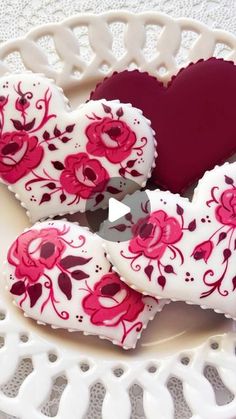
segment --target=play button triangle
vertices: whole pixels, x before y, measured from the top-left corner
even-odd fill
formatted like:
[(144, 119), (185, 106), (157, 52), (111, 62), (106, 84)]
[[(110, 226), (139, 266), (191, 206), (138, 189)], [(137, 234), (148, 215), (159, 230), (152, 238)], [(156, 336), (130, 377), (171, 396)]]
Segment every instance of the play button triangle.
[(116, 221), (127, 214), (131, 211), (130, 207), (123, 203), (119, 201), (114, 198), (110, 198), (109, 201), (108, 219), (111, 223)]
[[(102, 181), (100, 185), (96, 185), (91, 195), (90, 199), (87, 199), (85, 215), (87, 224), (92, 232), (96, 233), (104, 240), (114, 242), (128, 241), (138, 233), (139, 229), (135, 227), (139, 220), (148, 217), (151, 211), (149, 196), (145, 191), (139, 192), (140, 184), (135, 183), (134, 181), (123, 177), (112, 177), (106, 186), (106, 190), (104, 192), (104, 181)], [(100, 210), (94, 211), (97, 202), (100, 202), (100, 198), (104, 203), (104, 209)], [(120, 192), (124, 187), (127, 193), (125, 197), (123, 197), (124, 192)]]

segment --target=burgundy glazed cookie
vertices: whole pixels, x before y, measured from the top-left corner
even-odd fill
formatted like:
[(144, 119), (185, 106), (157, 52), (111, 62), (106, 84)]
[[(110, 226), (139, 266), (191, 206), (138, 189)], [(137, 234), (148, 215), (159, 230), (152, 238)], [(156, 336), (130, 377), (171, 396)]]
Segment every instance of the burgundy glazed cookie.
[(236, 150), (236, 67), (232, 62), (211, 58), (205, 61), (201, 60), (180, 71), (166, 87), (154, 77), (136, 70), (116, 73), (99, 84), (91, 95), (91, 99), (96, 100), (103, 98), (108, 100), (117, 99), (124, 103), (128, 102), (142, 110), (145, 116), (151, 120), (152, 126), (157, 135), (158, 145), (158, 163), (154, 169), (152, 179), (159, 186), (174, 192), (181, 192), (198, 179), (208, 170), (228, 159)]

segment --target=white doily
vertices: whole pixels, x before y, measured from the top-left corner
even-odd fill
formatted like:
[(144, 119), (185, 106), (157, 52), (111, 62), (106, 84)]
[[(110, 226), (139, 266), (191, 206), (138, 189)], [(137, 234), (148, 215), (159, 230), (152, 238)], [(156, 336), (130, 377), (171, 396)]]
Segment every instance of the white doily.
[(0, 7), (0, 42), (21, 36), (37, 25), (52, 22), (58, 22), (72, 15), (83, 12), (90, 13), (99, 13), (115, 9), (122, 9), (130, 11), (137, 12), (153, 10), (169, 14), (174, 17), (189, 17), (200, 21), (208, 25), (212, 28), (223, 29), (236, 34), (236, 2), (232, 0), (135, 0), (39, 0), (1, 0)]
[[(212, 28), (226, 30), (236, 34), (236, 2), (232, 0), (127, 0), (30, 0), (1, 0), (0, 7), (0, 38), (1, 42), (21, 36), (37, 25), (53, 22), (58, 22), (72, 15), (83, 12), (90, 13), (106, 11), (117, 8), (137, 12), (152, 10), (160, 11), (169, 14), (174, 17), (189, 17), (200, 20)], [(200, 380), (200, 385), (212, 385), (217, 406), (223, 406), (232, 401), (236, 393), (236, 384), (231, 374), (227, 373), (231, 388), (235, 389), (234, 393), (226, 387), (214, 365), (218, 363), (222, 370), (222, 359), (224, 350), (236, 352), (235, 345), (230, 339), (224, 338), (220, 344), (213, 342), (209, 351), (209, 343), (204, 344), (198, 354), (208, 353), (208, 359), (204, 369), (205, 382)], [(155, 402), (151, 395), (152, 385), (158, 392), (158, 387), (152, 377), (157, 372), (154, 364), (149, 367), (148, 371), (151, 378), (145, 377), (145, 385), (148, 390), (146, 396), (141, 386), (136, 383), (129, 386), (129, 394), (132, 408), (131, 419), (145, 419), (143, 404), (152, 403), (155, 410)], [(11, 398), (16, 396), (24, 380), (33, 370), (32, 360), (27, 355), (27, 349), (22, 351), (22, 359), (11, 379), (1, 386), (1, 392)], [(167, 387), (175, 407), (175, 419), (187, 419), (193, 417), (187, 401), (184, 396), (183, 382), (175, 377), (170, 377), (167, 383)], [(50, 417), (56, 416), (58, 411), (58, 403), (68, 381), (64, 375), (58, 375), (53, 382), (53, 387), (48, 398), (41, 407), (41, 412)], [(85, 419), (100, 419), (102, 414), (102, 406), (106, 391), (101, 381), (90, 386), (90, 402)], [(190, 357), (187, 355), (180, 359), (180, 365), (176, 370), (176, 375), (187, 375), (184, 369), (191, 363), (199, 364), (198, 368), (199, 372), (201, 368), (197, 353), (192, 353)], [(119, 35), (122, 24), (116, 23), (113, 30), (116, 39), (114, 45), (117, 56), (121, 53), (123, 47)], [(89, 59), (84, 32), (77, 33), (81, 46), (81, 55), (84, 50), (84, 59)], [(7, 63), (12, 70), (19, 68), (19, 60), (16, 54), (8, 58)], [(146, 51), (149, 56), (155, 43), (155, 37), (150, 27), (150, 39)], [(0, 419), (12, 419), (16, 416), (10, 416), (2, 412), (0, 403)], [(59, 59), (51, 54), (54, 67), (60, 66)], [(115, 376), (119, 379), (123, 374), (123, 369), (116, 369)], [(21, 335), (22, 345), (27, 344), (28, 336)], [(185, 44), (191, 43), (193, 39), (186, 34)], [(42, 40), (42, 46), (51, 50), (46, 40)], [(85, 373), (88, 368), (87, 363), (79, 366)], [(56, 360), (53, 354), (48, 357), (52, 365)], [(0, 349), (4, 344), (4, 338), (0, 336)], [(39, 355), (35, 355), (36, 362), (40, 362)], [(196, 386), (199, 377), (196, 372)], [(201, 419), (201, 416), (194, 416), (195, 419)], [(221, 54), (225, 54), (225, 46)], [(71, 419), (64, 415), (63, 419)], [(78, 399), (80, 396), (78, 387)], [(226, 415), (223, 419), (229, 419)], [(190, 387), (189, 392), (194, 390)], [(179, 59), (181, 63), (181, 53)], [(233, 363), (232, 368), (236, 368)]]

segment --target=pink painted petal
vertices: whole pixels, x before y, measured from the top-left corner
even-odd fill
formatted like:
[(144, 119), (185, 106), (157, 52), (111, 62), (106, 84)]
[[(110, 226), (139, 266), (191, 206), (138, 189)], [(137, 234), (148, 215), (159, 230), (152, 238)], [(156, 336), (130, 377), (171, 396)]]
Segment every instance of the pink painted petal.
[(126, 309), (122, 304), (115, 307), (109, 308), (100, 308), (99, 310), (95, 311), (91, 318), (91, 322), (98, 325), (105, 325), (109, 327), (115, 326), (119, 324), (126, 312)]
[(173, 244), (180, 240), (180, 239), (182, 236), (182, 231), (180, 227), (179, 223), (175, 218), (171, 217), (167, 219), (166, 224), (163, 229), (162, 236), (162, 241), (167, 244)]
[(137, 240), (138, 239), (134, 238), (130, 241), (129, 246), (129, 250), (133, 253), (142, 253), (143, 248), (140, 248), (140, 246), (137, 242)]
[(86, 148), (87, 152), (93, 155), (98, 156), (105, 156), (105, 148), (100, 142), (98, 143), (87, 143)]
[(109, 161), (113, 163), (118, 163), (122, 161), (128, 157), (130, 155), (131, 151), (132, 150), (129, 150), (125, 151), (120, 148), (110, 149), (107, 148), (106, 151), (106, 156)]
[(223, 224), (229, 225), (233, 225), (236, 226), (236, 218), (232, 212), (227, 209), (226, 210), (223, 206), (219, 206), (216, 210), (216, 216), (217, 220)]
[(95, 310), (99, 310), (100, 308), (100, 307), (97, 296), (93, 295), (94, 294), (90, 294), (84, 298), (82, 302), (82, 305), (84, 309), (88, 314), (92, 315)]
[(144, 250), (144, 252), (145, 256), (149, 258), (154, 259), (160, 260), (160, 259), (164, 253), (167, 247), (167, 244), (160, 242), (155, 245), (156, 246), (151, 247), (147, 246)]

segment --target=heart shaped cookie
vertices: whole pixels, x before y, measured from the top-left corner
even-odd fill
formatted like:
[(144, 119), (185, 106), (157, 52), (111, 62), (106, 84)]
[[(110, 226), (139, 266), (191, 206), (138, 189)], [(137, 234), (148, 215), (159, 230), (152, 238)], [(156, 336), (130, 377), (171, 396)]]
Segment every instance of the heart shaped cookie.
[[(122, 231), (126, 228), (132, 229), (133, 235), (129, 241), (118, 242), (120, 226), (117, 230), (117, 242), (106, 242), (105, 246), (109, 259), (125, 282), (132, 287), (150, 295), (184, 301), (199, 305), (203, 308), (210, 308), (227, 316), (236, 319), (236, 178), (236, 163), (227, 163), (220, 167), (217, 167), (204, 175), (195, 191), (192, 202), (177, 195), (161, 191), (147, 191), (151, 207), (151, 213), (147, 213), (146, 206), (142, 206), (143, 216), (137, 222), (132, 224), (132, 217), (128, 217)], [(140, 197), (143, 192), (136, 192)]]
[(164, 305), (164, 300), (159, 303), (157, 299), (150, 297), (145, 297), (130, 288), (122, 282), (117, 274), (112, 272), (111, 265), (105, 257), (101, 239), (87, 229), (65, 221), (47, 221), (49, 222), (38, 223), (19, 236), (9, 249), (6, 265), (6, 276), (8, 288), (16, 303), (26, 314), (40, 323), (47, 323), (55, 327), (64, 328), (74, 331), (82, 331), (86, 334), (93, 334), (110, 340), (115, 344), (122, 346), (126, 349), (133, 348), (147, 324)]
[(154, 77), (136, 70), (117, 73), (103, 81), (92, 94), (91, 98), (95, 100), (106, 98), (107, 100), (118, 99), (124, 103), (128, 102), (142, 110), (145, 116), (149, 118), (157, 135), (158, 143), (158, 159), (156, 167), (153, 172), (153, 181), (160, 187), (175, 192), (181, 192), (195, 181), (201, 178), (206, 170), (212, 169), (217, 164), (222, 163), (236, 151), (235, 126), (236, 68), (233, 63), (214, 58), (205, 61), (201, 60), (195, 64), (190, 65), (178, 73), (166, 87)]
[[(114, 194), (119, 199), (132, 190), (132, 182), (127, 186), (125, 181), (128, 179), (135, 180), (137, 185), (144, 186), (154, 164), (155, 144), (153, 132), (149, 122), (140, 111), (127, 104), (123, 105), (117, 101), (92, 101), (70, 112), (62, 92), (50, 81), (38, 75), (28, 73), (23, 75), (11, 75), (0, 79), (0, 180), (9, 185), (10, 189), (22, 203), (33, 221), (60, 214), (84, 211), (88, 200), (91, 202), (90, 209), (105, 207), (110, 196)], [(112, 187), (109, 182), (114, 177), (124, 178), (119, 188)]]

